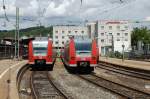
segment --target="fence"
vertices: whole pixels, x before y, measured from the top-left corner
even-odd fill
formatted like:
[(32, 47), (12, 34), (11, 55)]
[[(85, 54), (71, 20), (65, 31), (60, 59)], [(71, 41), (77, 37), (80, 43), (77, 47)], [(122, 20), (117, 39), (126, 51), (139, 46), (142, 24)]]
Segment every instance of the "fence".
[(0, 44), (0, 59), (13, 58), (13, 57), (15, 53), (14, 52), (14, 48), (15, 50), (14, 46), (10, 45), (4, 45)]
[[(15, 57), (15, 46), (13, 45), (8, 45), (0, 44), (0, 59), (10, 59)], [(21, 53), (19, 53), (21, 57), (23, 57), (27, 55), (27, 48), (26, 48), (22, 46), (21, 45), (19, 49), (20, 51), (19, 52)], [(17, 47), (17, 49), (18, 49), (18, 48)]]

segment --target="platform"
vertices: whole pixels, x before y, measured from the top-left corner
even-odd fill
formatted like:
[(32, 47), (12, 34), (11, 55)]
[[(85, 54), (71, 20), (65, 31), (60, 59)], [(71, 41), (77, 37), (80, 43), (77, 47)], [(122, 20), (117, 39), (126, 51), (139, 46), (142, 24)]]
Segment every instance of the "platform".
[[(0, 95), (1, 99), (19, 99), (16, 85), (16, 80), (17, 74), (20, 68), (26, 64), (28, 62), (23, 60), (23, 61), (6, 60), (0, 60)], [(10, 80), (10, 83), (7, 81)]]
[(150, 72), (150, 62), (139, 61), (131, 60), (126, 60), (122, 61), (122, 59), (110, 58), (106, 57), (108, 58), (104, 57), (100, 57), (100, 61), (106, 62), (118, 65), (132, 68), (140, 69), (145, 70), (149, 70)]

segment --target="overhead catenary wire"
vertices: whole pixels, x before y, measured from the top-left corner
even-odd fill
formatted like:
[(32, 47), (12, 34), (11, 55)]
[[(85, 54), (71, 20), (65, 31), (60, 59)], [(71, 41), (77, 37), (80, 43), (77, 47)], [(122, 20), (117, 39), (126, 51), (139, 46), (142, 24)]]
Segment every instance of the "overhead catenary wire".
[(7, 17), (6, 11), (5, 0), (3, 0), (3, 4), (4, 16), (7, 22), (8, 21), (9, 23), (8, 15)]
[[(36, 0), (38, 4), (38, 12), (37, 10), (38, 18), (36, 19), (38, 22), (40, 27), (42, 24), (41, 19), (45, 17), (44, 16), (48, 8), (49, 4), (51, 1), (53, 1), (53, 0), (49, 0), (47, 3), (48, 5), (46, 5), (40, 6), (42, 5), (42, 1), (41, 3), (42, 0)], [(42, 8), (44, 6), (43, 10)]]
[[(111, 8), (107, 8), (97, 13), (95, 16), (100, 15), (104, 15), (104, 14), (109, 12), (112, 11), (119, 9), (121, 9), (136, 1), (138, 0), (134, 0), (129, 2), (128, 0), (125, 2), (125, 0), (119, 0), (120, 4), (115, 6)], [(109, 15), (111, 18), (113, 14), (110, 14), (112, 15)], [(99, 10), (100, 10), (100, 9), (99, 8)]]

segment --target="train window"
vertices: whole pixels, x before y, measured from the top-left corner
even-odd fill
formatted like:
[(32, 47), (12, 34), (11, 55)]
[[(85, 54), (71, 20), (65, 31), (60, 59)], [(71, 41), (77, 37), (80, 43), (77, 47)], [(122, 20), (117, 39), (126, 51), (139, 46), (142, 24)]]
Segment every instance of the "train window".
[(76, 50), (79, 51), (91, 51), (91, 45), (93, 44), (89, 43), (76, 43), (75, 46)]
[(35, 47), (33, 48), (34, 52), (34, 55), (37, 56), (39, 55), (46, 56), (47, 52), (47, 47)]

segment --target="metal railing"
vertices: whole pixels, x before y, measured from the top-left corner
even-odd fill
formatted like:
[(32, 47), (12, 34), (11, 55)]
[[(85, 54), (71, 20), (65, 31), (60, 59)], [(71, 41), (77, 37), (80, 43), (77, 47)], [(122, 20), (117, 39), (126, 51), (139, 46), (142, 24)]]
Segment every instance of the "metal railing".
[(14, 48), (15, 50), (14, 46), (10, 45), (0, 45), (0, 59), (2, 59), (13, 58), (14, 56)]
[[(13, 45), (8, 45), (0, 44), (0, 59), (11, 59), (15, 58), (15, 46)], [(26, 48), (25, 48), (21, 46), (20, 49), (19, 53), (20, 51), (20, 57), (25, 57), (23, 56), (27, 55), (27, 53)]]

